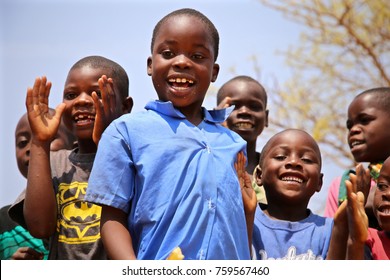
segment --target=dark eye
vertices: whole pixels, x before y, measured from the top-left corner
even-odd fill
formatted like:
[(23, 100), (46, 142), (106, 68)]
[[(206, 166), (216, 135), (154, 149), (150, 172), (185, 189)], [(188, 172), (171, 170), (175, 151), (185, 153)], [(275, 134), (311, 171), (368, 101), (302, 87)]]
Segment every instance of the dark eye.
[(277, 155), (273, 158), (279, 161), (284, 161), (282, 160), (286, 159), (286, 156), (282, 155)]
[(205, 57), (201, 54), (194, 54), (192, 57), (193, 59), (198, 60), (202, 59)]
[(17, 141), (16, 146), (20, 149), (24, 149), (22, 148), (26, 147), (29, 142), (27, 139), (25, 139)]
[(171, 58), (175, 55), (174, 54), (173, 52), (169, 50), (164, 50), (166, 51), (162, 51), (162, 53), (161, 53), (163, 57), (169, 59), (167, 58)]
[(377, 187), (381, 192), (387, 191), (388, 187), (389, 188), (388, 184), (383, 183), (379, 183), (378, 182)]
[(62, 97), (66, 100), (72, 100), (76, 98), (77, 96), (77, 94), (73, 92), (68, 92), (70, 93), (64, 93), (64, 97)]
[(263, 110), (263, 108), (262, 104), (253, 103), (249, 106), (250, 110), (251, 110), (255, 112), (259, 112)]
[(308, 164), (313, 163), (313, 160), (309, 158), (305, 157), (306, 158), (302, 158), (301, 160), (306, 163), (310, 163)]
[(360, 120), (360, 122), (362, 125), (366, 125), (369, 124), (372, 120), (372, 118), (367, 116), (364, 117), (363, 116)]

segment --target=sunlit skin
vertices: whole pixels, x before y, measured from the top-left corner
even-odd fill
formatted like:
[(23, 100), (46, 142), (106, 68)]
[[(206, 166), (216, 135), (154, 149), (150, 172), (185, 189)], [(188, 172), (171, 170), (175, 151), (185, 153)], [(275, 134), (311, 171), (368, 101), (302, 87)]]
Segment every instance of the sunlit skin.
[[(28, 121), (27, 114), (24, 114), (19, 121), (16, 127), (15, 132), (15, 152), (18, 168), (21, 174), (27, 179), (29, 161), (30, 159), (30, 149), (31, 145), (32, 135), (31, 129)], [(62, 149), (70, 149), (73, 145), (73, 141), (74, 137), (68, 132), (66, 127), (61, 123), (56, 135), (54, 139), (51, 141), (50, 148), (51, 151), (56, 151)]]
[(378, 178), (377, 185), (375, 192), (373, 204), (374, 213), (376, 217), (381, 228), (386, 231), (390, 239), (390, 158), (387, 158), (384, 163), (381, 169), (380, 174)]
[(235, 107), (233, 112), (229, 116), (224, 125), (239, 134), (247, 143), (248, 164), (246, 169), (251, 175), (258, 162), (258, 155), (256, 151), (257, 138), (262, 132), (265, 127), (268, 127), (268, 111), (266, 108), (266, 94), (263, 88), (256, 82), (238, 79), (227, 82), (219, 91), (218, 100), (218, 108), (225, 108), (234, 105)]
[(266, 191), (268, 206), (265, 213), (277, 219), (295, 221), (301, 220), (307, 217), (307, 206), (312, 195), (321, 190), (323, 174), (321, 172), (321, 157), (319, 149), (314, 140), (309, 135), (302, 131), (296, 130), (287, 130), (272, 137), (264, 151), (263, 160), (261, 164), (261, 171), (258, 176)]
[[(63, 95), (63, 102), (66, 106), (62, 117), (64, 122), (67, 127), (77, 138), (80, 151), (91, 153), (96, 152), (96, 145), (93, 139), (93, 135), (95, 124), (96, 107), (94, 104), (93, 93), (96, 92), (96, 97), (101, 97), (101, 94), (99, 86), (99, 79), (107, 72), (102, 69), (85, 66), (83, 67), (74, 69), (70, 71), (66, 80)], [(114, 108), (121, 110), (122, 106), (120, 98), (116, 98)]]
[(239, 80), (235, 80), (226, 84), (222, 87), (223, 92), (220, 98), (222, 98), (224, 103), (228, 106), (234, 105), (235, 107), (233, 112), (228, 116), (227, 123), (228, 128), (238, 133), (242, 138), (248, 142), (256, 142), (257, 138), (262, 132), (264, 128), (268, 126), (268, 110), (266, 109), (265, 92), (259, 85), (254, 82)]
[[(57, 207), (56, 196), (51, 176), (50, 157), (50, 142), (55, 137), (62, 120), (77, 139), (78, 154), (96, 153), (97, 144), (104, 130), (114, 118), (132, 109), (132, 98), (121, 98), (112, 78), (105, 76), (110, 73), (103, 73), (102, 69), (85, 65), (71, 69), (66, 80), (63, 97), (63, 102), (56, 107), (51, 113), (48, 106), (51, 84), (45, 76), (36, 78), (33, 87), (27, 89), (26, 106), (32, 133), (31, 154), (25, 200), (23, 211), (27, 226), (31, 234), (38, 238), (49, 238), (56, 229), (57, 219)], [(107, 68), (105, 72), (111, 72)]]
[(348, 142), (352, 153), (356, 162), (375, 162), (373, 163), (384, 161), (390, 153), (390, 147), (389, 143), (390, 135), (390, 111), (383, 110), (373, 95), (365, 94), (353, 100), (348, 109), (348, 119), (346, 124), (348, 131)]
[[(26, 179), (28, 174), (28, 169), (30, 158), (30, 151), (32, 138), (32, 134), (30, 126), (28, 121), (27, 114), (24, 114), (20, 119), (16, 127), (15, 132), (15, 152), (17, 164), (20, 172)], [(70, 135), (65, 126), (61, 123), (56, 136), (51, 142), (50, 146), (50, 150), (54, 151), (62, 149), (70, 149), (73, 145), (73, 140), (74, 138)], [(43, 259), (43, 253), (37, 251), (32, 248), (28, 247), (19, 247), (16, 251), (11, 258), (14, 260), (24, 260)]]
[(152, 51), (152, 55), (147, 59), (147, 72), (152, 78), (153, 83), (158, 95), (159, 99), (163, 101), (171, 101), (175, 107), (181, 111), (192, 124), (197, 125), (203, 120), (201, 108), (204, 98), (211, 82), (215, 81), (218, 75), (219, 67), (215, 62), (215, 57), (211, 35), (204, 31), (207, 25), (195, 17), (183, 15), (178, 15), (167, 20), (161, 27), (155, 39), (155, 43)]

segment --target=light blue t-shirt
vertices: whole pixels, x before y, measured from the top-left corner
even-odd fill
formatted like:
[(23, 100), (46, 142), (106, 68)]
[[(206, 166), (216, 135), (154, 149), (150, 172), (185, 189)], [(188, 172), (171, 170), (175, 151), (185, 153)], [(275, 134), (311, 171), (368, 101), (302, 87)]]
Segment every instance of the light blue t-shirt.
[(180, 247), (186, 259), (250, 259), (245, 218), (242, 199), (234, 164), (238, 151), (246, 151), (246, 143), (240, 136), (219, 124), (226, 118), (226, 110), (208, 111), (202, 107), (204, 119), (197, 127), (189, 122), (181, 112), (174, 108), (171, 102), (151, 101), (146, 106), (146, 111), (124, 115), (112, 123), (105, 131), (100, 141), (85, 199), (92, 202), (119, 208), (128, 214), (128, 227), (132, 237), (134, 249), (138, 259), (165, 259), (176, 246)]
[(309, 216), (305, 219), (300, 221), (294, 222), (272, 219), (265, 214), (259, 207), (257, 207), (255, 217), (253, 236), (253, 246), (255, 253), (255, 258), (259, 260), (279, 259), (290, 260), (320, 260), (325, 259), (329, 248), (332, 228), (333, 228), (333, 219), (319, 216), (314, 214), (310, 211)]

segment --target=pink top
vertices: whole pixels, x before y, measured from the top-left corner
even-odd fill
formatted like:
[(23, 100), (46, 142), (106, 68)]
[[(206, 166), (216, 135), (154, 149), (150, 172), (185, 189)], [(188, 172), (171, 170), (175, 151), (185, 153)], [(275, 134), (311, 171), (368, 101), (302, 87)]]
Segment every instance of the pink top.
[[(328, 195), (326, 201), (324, 216), (327, 217), (333, 217), (335, 213), (339, 206), (338, 204), (338, 200), (340, 184), (342, 176), (337, 176), (339, 177), (334, 178), (331, 183), (328, 190)], [(371, 188), (375, 186), (375, 181), (371, 180)]]
[(368, 232), (368, 238), (366, 242), (366, 244), (370, 249), (372, 256), (374, 260), (389, 260), (390, 258), (390, 238), (386, 233), (385, 231), (379, 231), (375, 229), (369, 227)]

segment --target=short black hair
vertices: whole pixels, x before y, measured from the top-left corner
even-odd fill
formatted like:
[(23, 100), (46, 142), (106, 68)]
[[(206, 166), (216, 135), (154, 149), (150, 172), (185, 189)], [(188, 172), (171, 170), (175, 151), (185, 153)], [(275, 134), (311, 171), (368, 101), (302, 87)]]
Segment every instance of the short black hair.
[(96, 69), (102, 69), (107, 71), (106, 75), (114, 80), (114, 82), (119, 91), (120, 96), (124, 99), (129, 96), (129, 79), (127, 74), (123, 67), (117, 63), (105, 57), (99, 56), (93, 55), (95, 56), (88, 56), (83, 58), (78, 61), (71, 67), (70, 71), (83, 67), (87, 66)]
[(265, 157), (271, 147), (272, 147), (271, 144), (273, 144), (275, 138), (281, 134), (282, 134), (289, 131), (297, 131), (305, 134), (309, 136), (312, 140), (314, 144), (316, 152), (318, 153), (320, 162), (319, 163), (321, 168), (322, 164), (322, 157), (320, 149), (318, 144), (312, 136), (307, 132), (301, 129), (288, 128), (290, 129), (286, 129), (275, 134), (269, 139), (263, 147), (260, 154), (259, 162), (259, 166), (262, 167), (264, 160)]
[(264, 102), (265, 107), (267, 107), (267, 93), (264, 87), (255, 79), (249, 76), (245, 75), (240, 75), (234, 77), (223, 84), (218, 91), (217, 96), (217, 105), (222, 101), (224, 92), (224, 87), (230, 83), (236, 81), (251, 82), (255, 83), (261, 88), (263, 92)]
[(376, 102), (377, 102), (378, 108), (384, 111), (388, 111), (390, 115), (390, 87), (375, 87), (377, 88), (372, 88), (364, 91), (357, 95), (355, 98), (356, 99), (360, 97), (365, 95), (369, 95), (373, 96)]
[(153, 52), (153, 48), (154, 46), (155, 40), (162, 25), (163, 24), (173, 17), (185, 15), (194, 17), (205, 23), (206, 26), (209, 32), (210, 32), (211, 38), (214, 42), (213, 47), (214, 45), (214, 61), (216, 61), (218, 56), (219, 50), (219, 34), (215, 26), (214, 25), (205, 15), (198, 11), (194, 9), (188, 8), (184, 8), (182, 9), (176, 10), (170, 13), (165, 16), (158, 22), (154, 28), (152, 35), (151, 44), (151, 52)]

